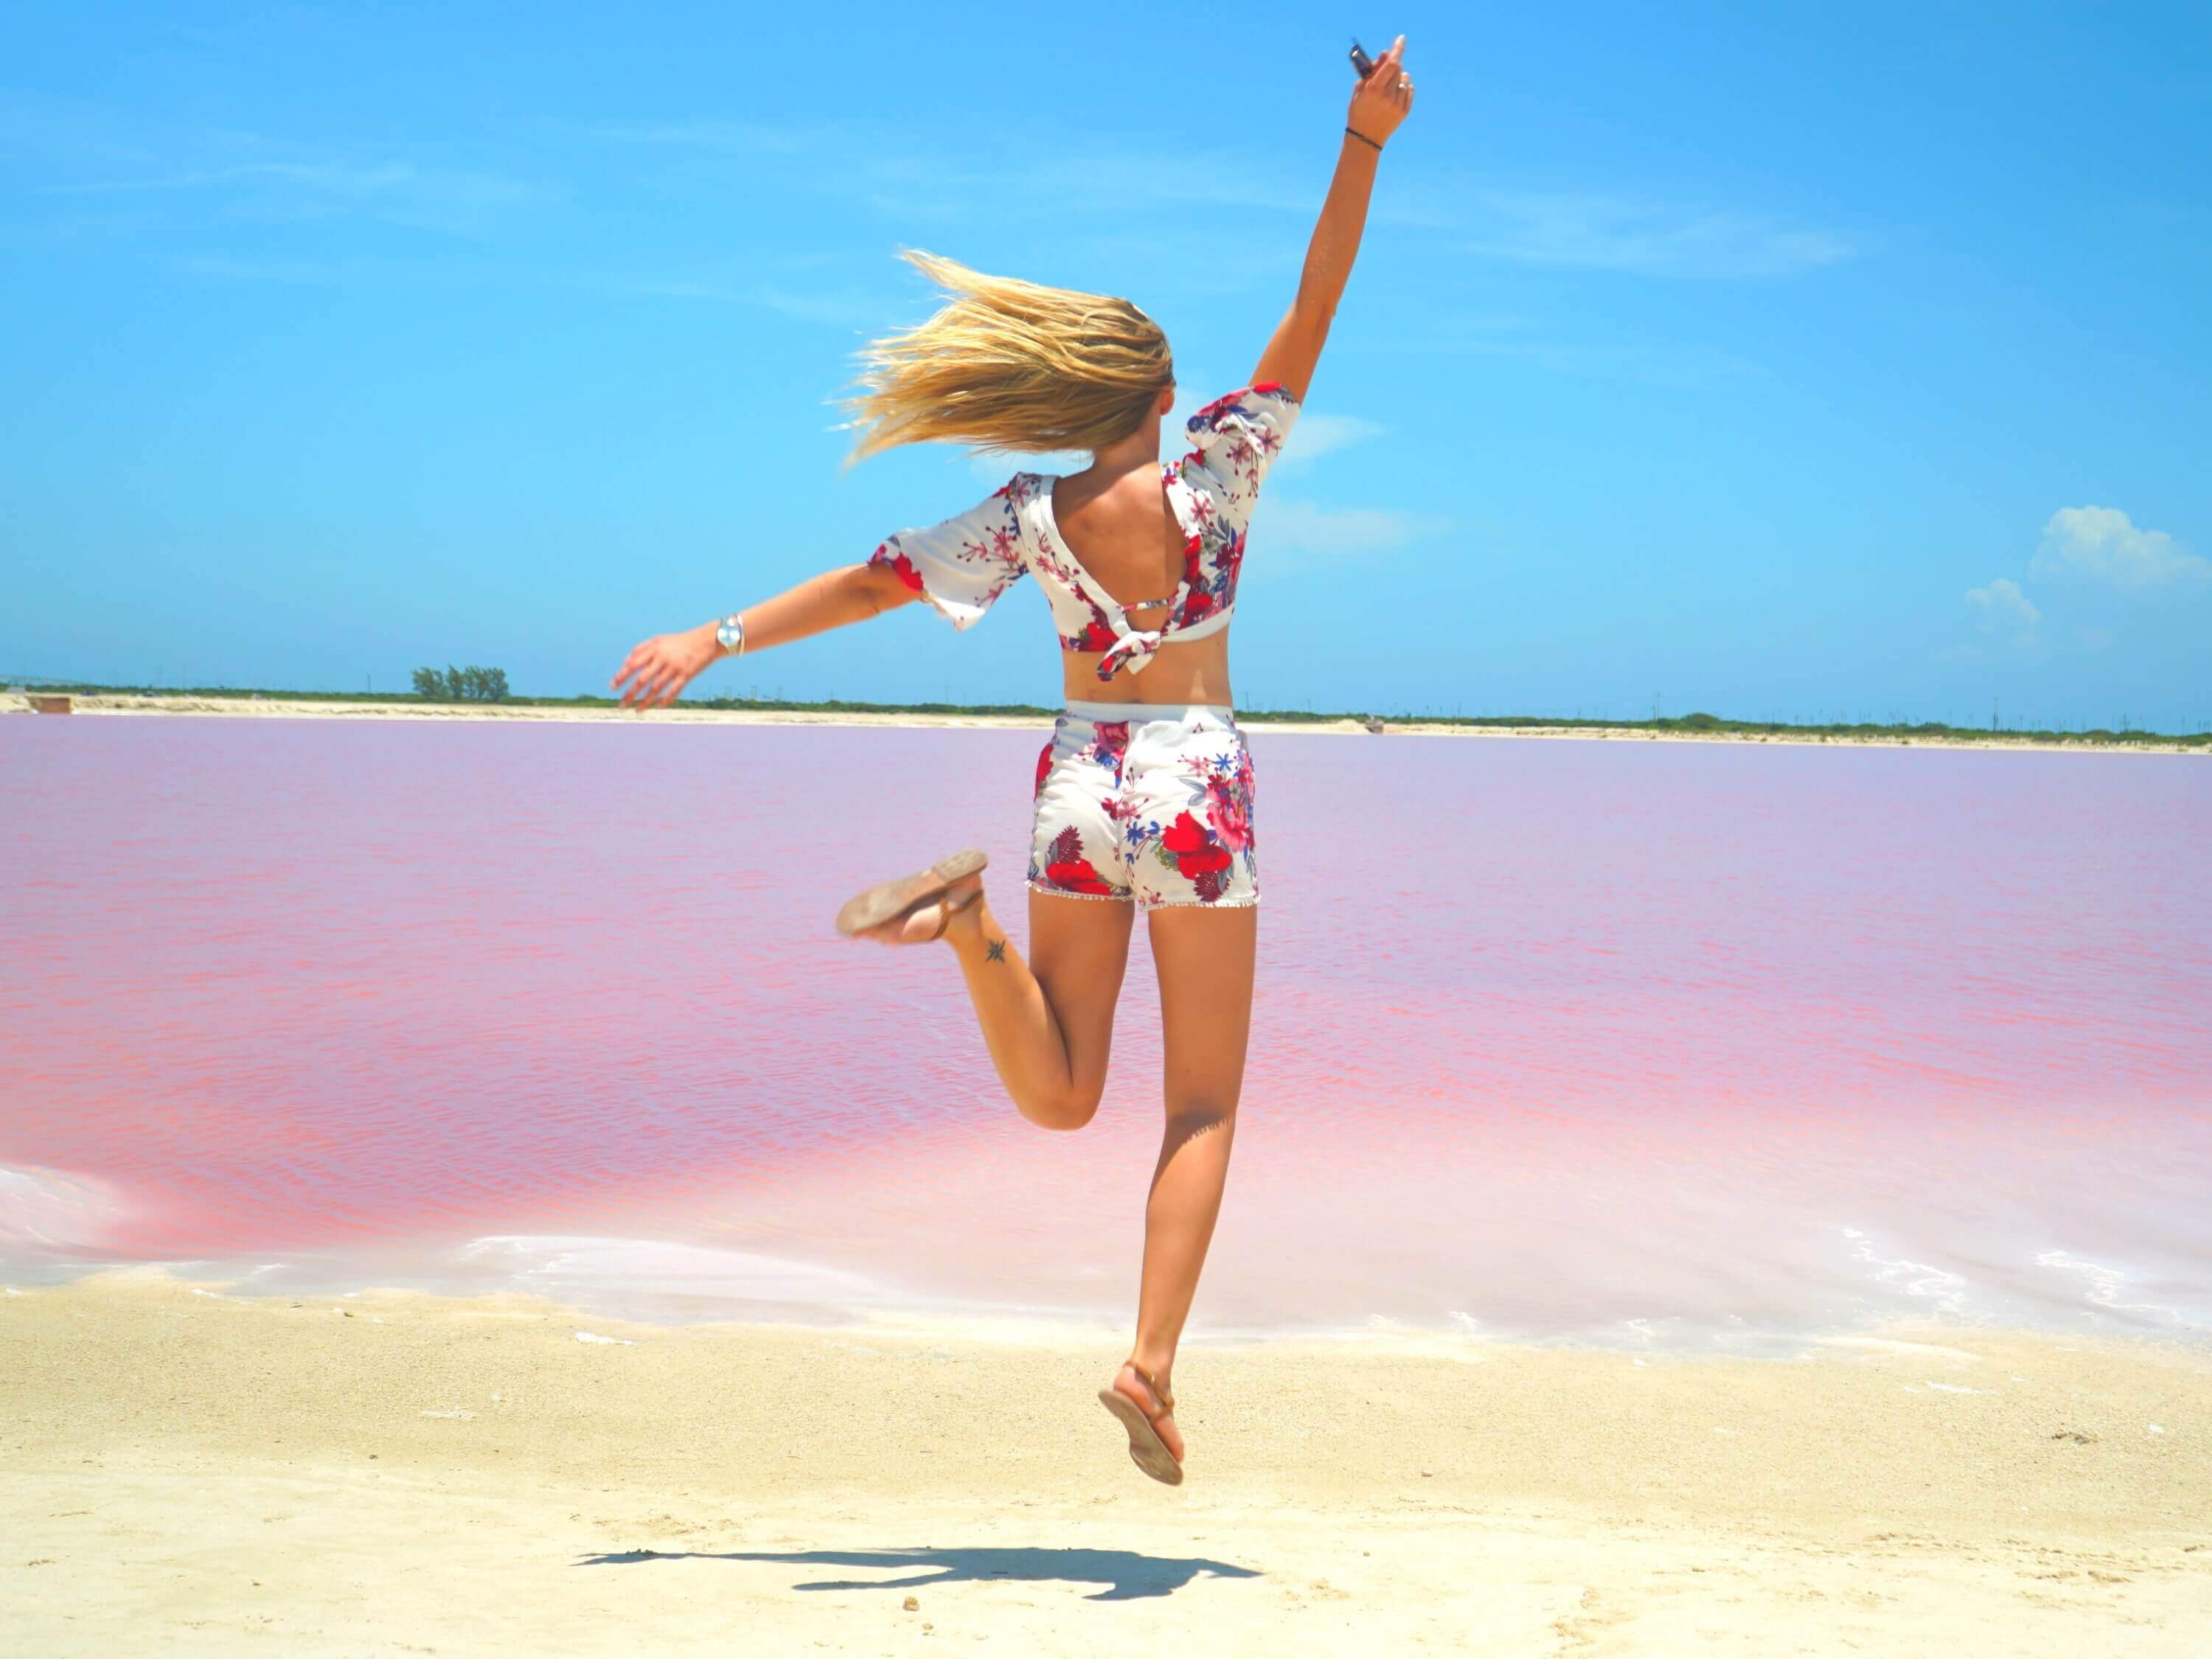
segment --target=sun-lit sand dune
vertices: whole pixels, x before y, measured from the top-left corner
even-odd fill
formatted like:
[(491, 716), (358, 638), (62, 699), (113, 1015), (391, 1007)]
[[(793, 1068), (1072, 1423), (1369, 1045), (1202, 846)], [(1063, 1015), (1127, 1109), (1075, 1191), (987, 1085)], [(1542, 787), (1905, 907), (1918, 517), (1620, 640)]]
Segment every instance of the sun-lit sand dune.
[(1934, 1327), (1821, 1346), (1802, 1361), (1696, 1360), (1451, 1340), (1192, 1346), (1178, 1370), (1192, 1478), (1173, 1492), (1143, 1480), (1090, 1395), (1120, 1350), (1048, 1329), (974, 1331), (897, 1324), (830, 1331), (613, 1325), (525, 1298), (234, 1299), (139, 1272), (0, 1297), (0, 1435), (9, 1472), (0, 1489), (0, 1616), (21, 1653), (309, 1651), (910, 1652), (927, 1639), (988, 1653), (1443, 1651), (1645, 1654), (1684, 1651), (2197, 1655), (2212, 1617), (2212, 1358), (2173, 1347)]

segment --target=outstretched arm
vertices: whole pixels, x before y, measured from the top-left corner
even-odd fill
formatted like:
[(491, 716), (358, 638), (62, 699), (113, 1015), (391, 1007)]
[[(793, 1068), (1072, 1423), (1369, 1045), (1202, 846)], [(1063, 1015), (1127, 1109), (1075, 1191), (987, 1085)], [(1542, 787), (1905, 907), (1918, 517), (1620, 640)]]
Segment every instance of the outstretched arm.
[[(894, 570), (879, 564), (847, 566), (823, 573), (740, 613), (747, 654), (864, 620), (910, 602), (915, 596)], [(650, 638), (634, 647), (611, 684), (623, 690), (622, 704), (640, 708), (669, 705), (698, 674), (722, 657), (714, 620), (692, 629)]]
[(1336, 168), (1308, 250), (1296, 299), (1270, 341), (1254, 374), (1254, 383), (1278, 382), (1304, 398), (1360, 245), (1382, 147), (1411, 110), (1413, 88), (1402, 69), (1405, 41), (1401, 34), (1354, 90)]

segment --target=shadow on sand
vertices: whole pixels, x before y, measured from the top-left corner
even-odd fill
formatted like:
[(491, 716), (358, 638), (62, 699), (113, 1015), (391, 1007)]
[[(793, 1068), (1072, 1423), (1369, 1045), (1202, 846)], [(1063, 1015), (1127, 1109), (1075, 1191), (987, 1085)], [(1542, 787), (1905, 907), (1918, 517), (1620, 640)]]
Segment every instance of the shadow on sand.
[(1203, 1575), (1223, 1578), (1254, 1578), (1262, 1576), (1254, 1570), (1208, 1559), (1158, 1558), (1127, 1551), (1079, 1548), (976, 1547), (839, 1551), (693, 1553), (641, 1550), (586, 1556), (574, 1565), (592, 1566), (687, 1559), (705, 1559), (890, 1570), (921, 1569), (889, 1578), (815, 1580), (794, 1584), (798, 1590), (901, 1589), (920, 1586), (1000, 1580), (1103, 1584), (1104, 1589), (1085, 1599), (1118, 1601), (1168, 1595)]

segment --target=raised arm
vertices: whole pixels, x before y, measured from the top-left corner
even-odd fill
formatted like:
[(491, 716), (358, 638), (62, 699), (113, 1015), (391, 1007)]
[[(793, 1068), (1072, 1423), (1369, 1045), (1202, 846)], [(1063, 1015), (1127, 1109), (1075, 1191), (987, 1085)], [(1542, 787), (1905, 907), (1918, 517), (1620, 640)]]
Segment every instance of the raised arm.
[(1401, 35), (1354, 89), (1336, 167), (1307, 252), (1296, 298), (1266, 349), (1253, 377), (1255, 383), (1278, 383), (1304, 398), (1358, 250), (1382, 146), (1412, 109), (1413, 84), (1402, 70), (1405, 40)]
[[(917, 597), (895, 570), (878, 562), (829, 570), (739, 613), (746, 654), (864, 620), (906, 604)], [(638, 708), (668, 705), (700, 673), (725, 655), (716, 635), (718, 618), (690, 630), (660, 635), (642, 641), (632, 650), (611, 684), (623, 690), (622, 704)]]

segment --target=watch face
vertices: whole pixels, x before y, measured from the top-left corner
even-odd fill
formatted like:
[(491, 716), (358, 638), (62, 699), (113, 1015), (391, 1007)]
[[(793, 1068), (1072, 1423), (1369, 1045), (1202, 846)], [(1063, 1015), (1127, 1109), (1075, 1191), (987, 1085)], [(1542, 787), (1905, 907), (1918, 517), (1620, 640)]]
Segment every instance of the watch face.
[(726, 620), (716, 625), (716, 636), (718, 642), (725, 651), (734, 649), (742, 640), (742, 629), (732, 622)]

